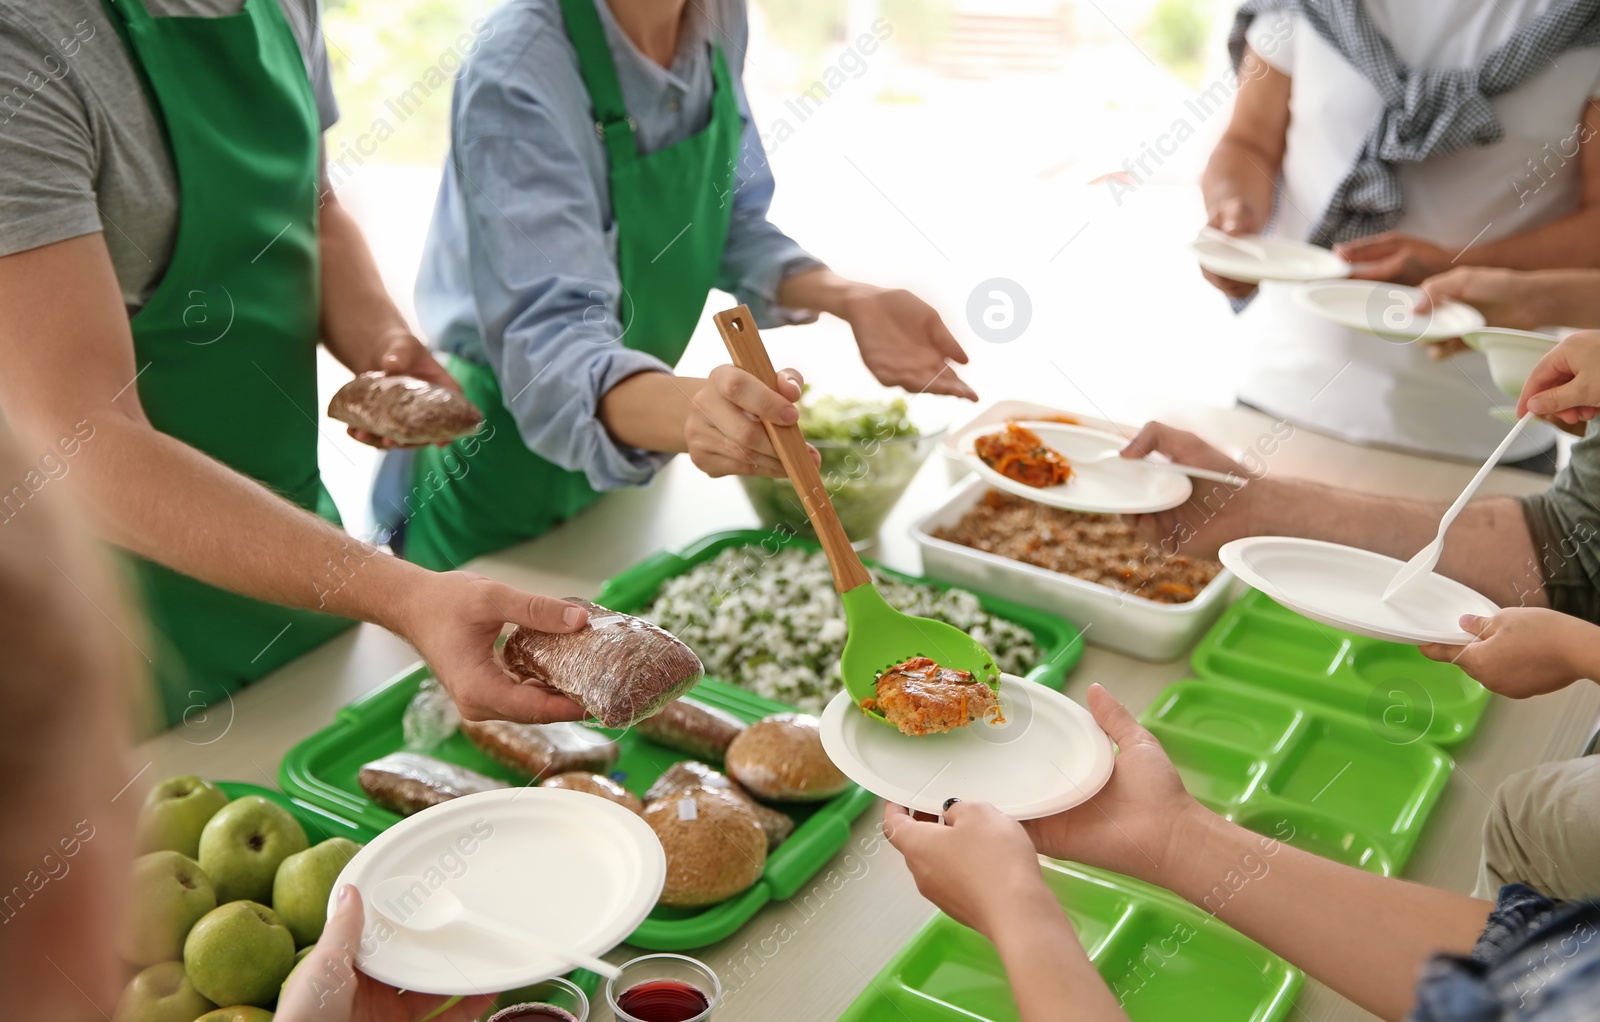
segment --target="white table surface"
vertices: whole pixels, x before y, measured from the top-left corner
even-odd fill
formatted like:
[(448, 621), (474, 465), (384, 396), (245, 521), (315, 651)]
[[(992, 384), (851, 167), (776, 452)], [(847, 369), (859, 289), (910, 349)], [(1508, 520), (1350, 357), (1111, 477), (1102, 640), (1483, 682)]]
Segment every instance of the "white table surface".
[[(729, 992), (717, 1020), (835, 1019), (934, 911), (918, 894), (897, 853), (873, 839), (880, 813), (871, 808), (856, 824), (850, 845), (816, 876), (810, 894), (768, 906), (728, 941), (693, 952), (719, 971)], [(363, 625), (292, 663), (233, 698), (140, 745), (149, 780), (185, 773), (275, 786), (280, 758), (299, 740), (328, 724), (336, 710), (417, 662), (410, 646), (376, 626)], [(526, 589), (562, 596), (591, 596), (603, 581), (658, 550), (676, 549), (712, 531), (757, 524), (736, 479), (709, 480), (681, 458), (647, 488), (614, 494), (549, 535), (475, 562), (472, 569)], [(1463, 892), (1475, 886), (1482, 823), (1495, 787), (1509, 774), (1533, 764), (1577, 755), (1600, 714), (1600, 686), (1582, 683), (1560, 693), (1519, 702), (1495, 699), (1474, 738), (1455, 750), (1456, 772), (1406, 870), (1407, 878)], [(1449, 500), (1473, 473), (1471, 466), (1360, 448), (1300, 430), (1268, 463), (1269, 470), (1396, 495)], [(1187, 674), (1187, 658), (1155, 665), (1091, 646), (1064, 689), (1080, 701), (1090, 682), (1101, 681), (1137, 714), (1164, 686)], [(906, 533), (909, 522), (945, 492), (950, 480), (936, 452), (884, 528), (882, 543), (867, 555), (897, 568), (920, 574), (918, 552)], [(1160, 408), (1164, 420), (1194, 430), (1225, 447), (1245, 448), (1266, 430), (1270, 420), (1246, 409)], [(1363, 1019), (1372, 1016), (1309, 979), (1293, 1017), (1304, 1022)], [(1536, 493), (1549, 481), (1526, 473), (1499, 469), (1485, 485), (1483, 493)], [(592, 1015), (599, 1022), (612, 1017), (602, 1005)], [(609, 957), (622, 961), (630, 951), (621, 947)]]

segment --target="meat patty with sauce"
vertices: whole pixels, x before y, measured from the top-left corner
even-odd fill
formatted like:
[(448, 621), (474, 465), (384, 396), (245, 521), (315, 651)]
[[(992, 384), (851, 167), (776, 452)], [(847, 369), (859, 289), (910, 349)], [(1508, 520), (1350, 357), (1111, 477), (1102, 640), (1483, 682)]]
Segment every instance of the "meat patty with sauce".
[(878, 710), (904, 734), (916, 736), (945, 732), (971, 724), (997, 710), (998, 702), (994, 690), (983, 682), (974, 681), (970, 672), (942, 667), (930, 658), (918, 657), (892, 668), (878, 678), (875, 700), (864, 700), (864, 708)]

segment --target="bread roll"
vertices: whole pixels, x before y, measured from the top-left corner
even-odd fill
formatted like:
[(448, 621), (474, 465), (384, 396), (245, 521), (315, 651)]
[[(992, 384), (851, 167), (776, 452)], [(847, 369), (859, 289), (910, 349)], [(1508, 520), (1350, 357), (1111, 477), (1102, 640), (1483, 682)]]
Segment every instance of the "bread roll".
[(825, 801), (848, 789), (851, 782), (827, 757), (821, 742), (818, 717), (803, 714), (785, 713), (768, 716), (750, 726), (731, 743), (726, 756), (727, 772), (757, 798), (775, 801)]
[(621, 805), (635, 813), (642, 813), (644, 808), (641, 799), (608, 777), (586, 771), (572, 771), (551, 777), (541, 783), (542, 787), (581, 791), (602, 797)]
[(480, 410), (456, 391), (410, 376), (367, 371), (357, 376), (338, 390), (330, 401), (328, 415), (353, 427), (408, 446), (444, 442), (468, 435), (477, 430), (482, 421)]
[(745, 723), (731, 714), (688, 697), (683, 697), (669, 703), (654, 715), (638, 722), (635, 727), (638, 732), (656, 743), (700, 759), (721, 760), (733, 739), (746, 728)]
[(395, 752), (362, 766), (357, 777), (362, 790), (379, 806), (404, 816), (409, 816), (425, 808), (459, 796), (509, 787), (506, 783), (454, 764), (414, 752)]
[(667, 874), (659, 904), (676, 907), (697, 907), (718, 903), (747, 889), (761, 877), (766, 862), (766, 839), (750, 808), (727, 794), (696, 787), (669, 799), (647, 804), (643, 817), (659, 838), (666, 854)]
[(531, 778), (541, 778), (573, 771), (604, 773), (614, 765), (620, 754), (616, 742), (602, 734), (578, 724), (566, 722), (542, 725), (522, 724), (504, 721), (470, 721), (462, 720), (460, 731), (488, 757)]
[(758, 803), (742, 788), (727, 776), (702, 763), (691, 761), (681, 761), (659, 776), (646, 793), (645, 803), (669, 799), (690, 790), (701, 788), (728, 794), (749, 806), (766, 836), (768, 852), (772, 851), (792, 834), (796, 826), (794, 820), (785, 813)]
[(550, 687), (570, 697), (607, 728), (627, 728), (652, 715), (698, 683), (704, 672), (700, 661), (690, 648), (662, 628), (642, 619), (613, 612), (584, 600), (571, 600), (591, 612), (588, 626), (575, 633), (553, 634), (520, 627), (508, 638), (503, 650), (505, 664), (516, 676)]

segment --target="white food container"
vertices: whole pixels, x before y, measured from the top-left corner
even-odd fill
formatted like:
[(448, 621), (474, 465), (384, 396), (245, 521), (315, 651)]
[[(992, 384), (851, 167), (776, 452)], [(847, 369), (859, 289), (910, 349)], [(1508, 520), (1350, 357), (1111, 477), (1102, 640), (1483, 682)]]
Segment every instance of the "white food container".
[(1193, 600), (1179, 605), (1156, 602), (1088, 581), (934, 537), (933, 530), (954, 525), (990, 488), (982, 479), (972, 478), (956, 488), (944, 504), (912, 526), (911, 535), (920, 548), (925, 576), (992, 594), (1060, 616), (1081, 629), (1087, 642), (1144, 660), (1169, 661), (1187, 653), (1232, 600), (1238, 587), (1232, 574), (1224, 568)]
[(1050, 419), (1057, 416), (1067, 415), (1086, 427), (1132, 438), (1138, 429), (1093, 416), (1084, 415), (1030, 402), (1006, 399), (989, 405), (960, 427), (948, 430), (940, 442), (940, 451), (945, 463), (948, 477), (953, 484), (959, 482), (972, 473), (964, 460), (958, 442), (976, 427), (987, 425), (1001, 426), (1011, 420)]

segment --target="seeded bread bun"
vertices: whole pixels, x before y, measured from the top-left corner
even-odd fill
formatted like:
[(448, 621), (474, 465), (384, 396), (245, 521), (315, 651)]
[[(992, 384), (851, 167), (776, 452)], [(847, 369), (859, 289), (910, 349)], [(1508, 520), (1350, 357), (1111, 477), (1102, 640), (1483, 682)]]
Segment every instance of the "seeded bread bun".
[(851, 782), (828, 758), (822, 746), (818, 717), (804, 714), (785, 713), (768, 716), (750, 726), (729, 745), (725, 761), (729, 775), (757, 798), (774, 801), (825, 801), (848, 789)]
[(473, 433), (483, 421), (479, 409), (457, 392), (411, 376), (366, 371), (340, 388), (329, 402), (328, 415), (353, 427), (407, 445), (428, 444), (452, 440)]
[(608, 799), (636, 813), (642, 813), (644, 807), (641, 799), (608, 777), (586, 771), (573, 771), (554, 776), (542, 782), (542, 787), (559, 788), (584, 792)]
[(503, 648), (504, 665), (516, 676), (559, 691), (576, 701), (606, 728), (628, 728), (651, 716), (696, 685), (703, 675), (702, 664), (690, 648), (664, 629), (640, 618), (614, 612), (585, 600), (569, 599), (589, 612), (588, 626), (576, 632), (556, 634), (520, 627), (508, 638)]
[(642, 816), (655, 832), (666, 852), (667, 874), (659, 904), (675, 907), (698, 907), (721, 902), (749, 888), (761, 877), (766, 861), (766, 839), (750, 808), (730, 796), (703, 788), (691, 789), (671, 798), (648, 804)]
[(646, 792), (645, 803), (671, 798), (691, 789), (702, 788), (727, 794), (745, 804), (753, 811), (767, 838), (767, 850), (771, 852), (792, 834), (796, 826), (794, 820), (784, 812), (759, 804), (746, 791), (730, 778), (705, 764), (693, 761), (682, 761), (674, 765), (658, 777)]

